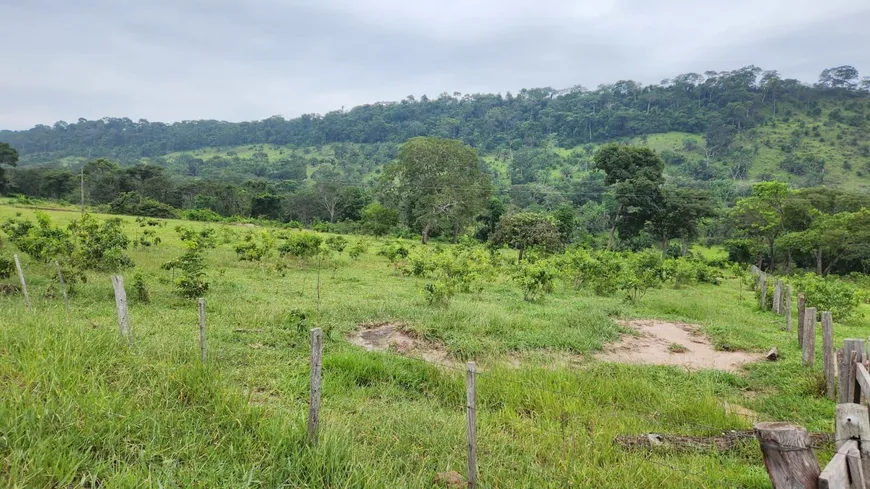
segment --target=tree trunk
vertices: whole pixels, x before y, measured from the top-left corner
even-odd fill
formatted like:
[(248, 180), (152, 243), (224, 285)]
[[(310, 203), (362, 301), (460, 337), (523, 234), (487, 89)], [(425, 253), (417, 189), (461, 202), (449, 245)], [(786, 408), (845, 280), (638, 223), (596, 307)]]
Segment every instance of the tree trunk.
[(458, 221), (454, 222), (453, 233), (453, 241), (452, 239), (453, 244), (457, 244), (458, 243), (459, 229), (460, 227)]
[(521, 245), (519, 249), (518, 263), (522, 262), (524, 254), (524, 246)]
[(607, 249), (609, 251), (611, 251), (614, 243), (614, 237), (616, 226), (621, 215), (621, 212), (623, 208), (623, 204), (620, 204), (618, 209), (617, 214), (614, 220), (613, 225), (610, 231)]
[(662, 258), (666, 258), (668, 246), (670, 241), (668, 237), (666, 236), (662, 236), (662, 243), (661, 241), (662, 249)]
[(422, 234), (421, 243), (423, 244), (427, 244), (428, 242), (429, 237), (428, 235), (430, 227), (430, 225), (427, 221), (427, 223), (424, 227), (421, 234)]
[(816, 252), (816, 273), (820, 276), (824, 275), (823, 274), (823, 254), (822, 249), (823, 248), (819, 247)]

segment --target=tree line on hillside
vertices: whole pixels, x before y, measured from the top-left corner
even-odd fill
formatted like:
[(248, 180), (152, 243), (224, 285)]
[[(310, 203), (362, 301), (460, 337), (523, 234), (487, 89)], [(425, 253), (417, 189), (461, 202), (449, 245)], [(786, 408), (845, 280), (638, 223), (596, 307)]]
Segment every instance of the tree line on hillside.
[[(277, 116), (260, 121), (233, 123), (210, 120), (186, 121), (170, 124), (125, 118), (83, 119), (70, 123), (59, 121), (52, 126), (40, 125), (25, 131), (0, 131), (0, 141), (12, 144), (31, 162), (55, 161), (62, 156), (107, 157), (124, 162), (206, 147), (225, 147), (258, 144), (320, 146), (342, 142), (397, 144), (417, 136), (434, 136), (461, 140), (485, 153), (500, 149), (511, 152), (524, 147), (538, 147), (552, 141), (563, 147), (671, 131), (704, 134), (708, 153), (724, 153), (738, 133), (768, 120), (789, 117), (796, 109), (819, 114), (826, 99), (868, 100), (870, 77), (862, 78), (851, 65), (825, 69), (812, 87), (793, 79), (782, 78), (777, 71), (748, 66), (732, 71), (682, 74), (650, 86), (625, 79), (590, 91), (580, 85), (566, 90), (543, 88), (521, 90), (518, 94), (442, 94), (436, 98), (409, 96), (402, 101), (370, 104), (320, 115), (308, 114), (290, 120)], [(850, 124), (863, 127), (870, 116), (863, 105), (850, 104), (856, 110), (837, 115)]]
[[(790, 271), (794, 267), (814, 269), (818, 274), (866, 272), (870, 266), (870, 196), (826, 187), (792, 189), (782, 182), (762, 182), (753, 186), (749, 195), (738, 199), (733, 207), (723, 206), (708, 189), (675, 186), (664, 179), (662, 158), (649, 148), (615, 144), (604, 146), (594, 156), (594, 181), (601, 185), (580, 205), (567, 204), (546, 212), (529, 211), (511, 203), (511, 196), (498, 193), (477, 151), (458, 140), (419, 137), (404, 143), (395, 162), (386, 167), (377, 187), (365, 188), (326, 179), (283, 193), (276, 184), (260, 180), (236, 184), (198, 179), (179, 184), (166, 176), (161, 166), (141, 165), (125, 168), (103, 158), (86, 163), (78, 177), (84, 180), (87, 203), (104, 207), (108, 212), (156, 217), (181, 217), (209, 221), (249, 217), (285, 222), (313, 224), (316, 229), (381, 235), (418, 236), (424, 244), (433, 236), (456, 241), (463, 235), (519, 249), (521, 261), (527, 248), (547, 252), (573, 245), (610, 250), (639, 250), (656, 246), (663, 255), (686, 255), (691, 244), (701, 238), (708, 244), (726, 244), (731, 260)], [(79, 190), (77, 176), (64, 170), (51, 170), (50, 177), (38, 187), (51, 193), (50, 197), (75, 201)], [(0, 142), (0, 152), (7, 164), (14, 164), (15, 150)]]

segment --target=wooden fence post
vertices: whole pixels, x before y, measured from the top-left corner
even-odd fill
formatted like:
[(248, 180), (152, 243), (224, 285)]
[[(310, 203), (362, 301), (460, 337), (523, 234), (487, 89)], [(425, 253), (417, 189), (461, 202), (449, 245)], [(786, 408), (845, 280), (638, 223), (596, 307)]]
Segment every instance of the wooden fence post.
[(477, 487), (477, 465), (476, 456), (477, 452), (476, 433), (476, 366), (475, 362), (468, 362), (467, 366), (466, 387), (467, 401), (466, 405), (467, 421), (467, 452), (468, 488), (473, 489)]
[(835, 430), (835, 445), (838, 450), (849, 440), (855, 440), (859, 441), (859, 457), (863, 466), (863, 473), (870, 469), (870, 435), (870, 419), (867, 406), (851, 403), (845, 403), (836, 405)]
[(784, 422), (756, 423), (754, 427), (756, 437), (760, 443), (764, 462), (774, 489), (818, 489), (820, 467), (807, 432), (803, 427)]
[(774, 288), (773, 301), (773, 311), (778, 314), (782, 314), (783, 312), (782, 302), (783, 296), (783, 284), (782, 280), (777, 280)]
[(126, 337), (130, 345), (132, 346), (133, 340), (132, 332), (130, 326), (128, 313), (126, 293), (124, 286), (123, 277), (119, 275), (115, 275), (111, 277), (115, 296), (117, 313), (119, 325), (119, 330), (122, 337)]
[(321, 400), (322, 355), (323, 346), (322, 339), (322, 332), (321, 328), (314, 328), (310, 330), (310, 395), (307, 428), (308, 442), (312, 444), (316, 444), (318, 431), (319, 415)]
[(62, 294), (64, 300), (65, 310), (67, 317), (69, 314), (69, 303), (67, 291), (64, 278), (62, 272), (59, 262), (55, 259), (55, 263), (59, 281)]
[(836, 394), (835, 390), (836, 380), (836, 366), (834, 363), (834, 323), (830, 312), (826, 311), (822, 313), (822, 357), (824, 358), (825, 372), (825, 391), (828, 395), (828, 399), (836, 400)]
[(805, 322), (806, 296), (802, 293), (798, 293), (798, 303), (797, 307), (798, 317), (797, 325), (798, 335), (798, 343), (801, 348), (803, 345), (803, 326)]
[(26, 307), (28, 312), (32, 312), (32, 307), (27, 287), (25, 278), (21, 264), (19, 258), (17, 254), (14, 255), (14, 260), (19, 278), (21, 285), (22, 291), (25, 298)]
[(761, 311), (764, 311), (766, 306), (767, 293), (766, 274), (762, 273), (759, 276), (759, 285), (761, 294), (760, 295), (760, 307)]
[(803, 335), (802, 358), (804, 365), (811, 366), (814, 364), (815, 356), (816, 334), (816, 308), (811, 307), (806, 308), (805, 321), (803, 327), (804, 333)]
[(206, 319), (205, 302), (204, 298), (199, 298), (198, 301), (199, 325), (199, 339), (201, 354), (201, 359), (202, 363), (206, 363)]
[(792, 334), (793, 326), (792, 300), (792, 291), (791, 286), (789, 283), (785, 288), (785, 305), (787, 324), (787, 332)]
[(845, 339), (843, 349), (842, 362), (839, 366), (839, 384), (838, 403), (856, 403), (860, 401), (860, 388), (857, 384), (855, 363), (862, 363), (864, 360), (864, 339)]

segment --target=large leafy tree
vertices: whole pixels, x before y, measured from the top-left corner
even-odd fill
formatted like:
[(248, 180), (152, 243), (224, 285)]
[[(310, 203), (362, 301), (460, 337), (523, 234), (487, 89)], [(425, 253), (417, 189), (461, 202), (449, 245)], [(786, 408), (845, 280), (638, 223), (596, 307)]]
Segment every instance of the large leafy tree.
[(600, 149), (594, 158), (596, 167), (606, 173), (605, 183), (612, 186), (618, 203), (618, 208), (612, 226), (608, 243), (608, 250), (613, 247), (615, 230), (619, 229), (621, 237), (626, 238), (637, 235), (654, 213), (655, 206), (660, 205), (662, 198), (661, 187), (664, 181), (663, 174), (664, 164), (661, 158), (649, 148), (611, 144)]
[[(770, 261), (770, 270), (774, 267), (776, 260), (775, 248), (776, 240), (785, 233), (785, 215), (786, 203), (792, 192), (784, 182), (763, 182), (753, 185), (750, 196), (739, 200), (731, 214), (734, 225), (750, 238), (764, 245), (768, 250)], [(757, 261), (761, 262), (760, 255)]]
[(835, 214), (824, 214), (817, 210), (812, 211), (815, 215), (811, 226), (805, 230), (786, 234), (778, 240), (778, 245), (782, 247), (815, 254), (816, 262), (816, 274), (824, 276), (829, 274), (834, 266), (842, 259), (858, 259), (863, 261), (870, 260), (870, 212), (866, 208), (855, 212), (842, 212)]
[(429, 137), (418, 137), (410, 140), (401, 148), (396, 162), (388, 166), (382, 178), (382, 190), (385, 202), (399, 210), (408, 224), (420, 230), (423, 244), (427, 243), (431, 232), (436, 230), (452, 228), (455, 239), (460, 228), (472, 223), (474, 219), (484, 208), (489, 198), (491, 185), (490, 178), (484, 171), (476, 150), (457, 140)]
[(7, 143), (0, 142), (0, 192), (5, 193), (7, 184), (5, 173), (4, 165), (13, 166), (17, 166), (18, 158), (18, 152)]
[(672, 187), (662, 188), (662, 199), (654, 208), (648, 224), (649, 233), (658, 238), (661, 245), (663, 254), (667, 252), (668, 245), (673, 238), (680, 238), (685, 242), (695, 239), (698, 233), (698, 225), (701, 220), (715, 215), (715, 207), (709, 191), (699, 189)]
[(518, 261), (523, 260), (526, 249), (533, 247), (549, 252), (559, 249), (562, 245), (562, 236), (553, 218), (543, 214), (528, 212), (523, 212), (510, 215), (502, 216), (497, 225), (492, 238), (493, 243), (507, 246), (519, 250)]

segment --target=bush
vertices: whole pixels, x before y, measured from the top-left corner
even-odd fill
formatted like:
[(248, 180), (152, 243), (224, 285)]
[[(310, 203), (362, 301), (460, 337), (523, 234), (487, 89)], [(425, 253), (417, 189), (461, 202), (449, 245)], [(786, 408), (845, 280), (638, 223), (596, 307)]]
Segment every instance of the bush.
[(214, 229), (206, 229), (198, 231), (178, 226), (176, 230), (186, 250), (184, 254), (162, 265), (161, 269), (168, 270), (179, 269), (181, 274), (175, 281), (176, 292), (183, 298), (197, 298), (203, 296), (209, 287), (205, 271), (204, 254), (205, 250), (215, 246)]
[(145, 303), (150, 303), (150, 293), (145, 282), (144, 277), (141, 271), (137, 271), (134, 275), (133, 282), (133, 287), (136, 298), (138, 302)]
[(553, 292), (555, 279), (557, 275), (556, 267), (554, 267), (552, 262), (548, 260), (539, 260), (535, 261), (527, 260), (517, 265), (514, 270), (513, 275), (513, 279), (520, 287), (523, 293), (523, 298), (525, 301), (534, 302), (542, 299), (545, 295)]
[(261, 261), (266, 258), (271, 254), (275, 247), (276, 238), (269, 231), (261, 231), (257, 233), (250, 233), (245, 236), (243, 242), (236, 244), (234, 249), (238, 256), (240, 261)]
[(650, 288), (658, 288), (664, 280), (665, 274), (662, 258), (660, 252), (653, 250), (646, 250), (641, 252), (627, 254), (622, 272), (619, 276), (619, 288), (625, 292), (628, 300), (635, 302), (641, 299)]
[(192, 209), (185, 212), (184, 215), (185, 219), (193, 221), (208, 222), (220, 222), (224, 220), (222, 216), (210, 209)]
[(329, 250), (339, 253), (343, 252), (346, 247), (348, 243), (348, 240), (342, 236), (332, 236), (327, 238), (325, 242), (326, 245)]
[(143, 196), (136, 191), (123, 193), (109, 204), (109, 212), (116, 214), (123, 214), (164, 218), (173, 218), (177, 217), (177, 210), (168, 205)]
[(282, 256), (289, 255), (299, 258), (304, 259), (312, 257), (316, 255), (320, 252), (320, 248), (323, 243), (323, 239), (319, 235), (307, 232), (301, 232), (290, 235), (286, 241), (279, 246), (279, 250)]
[(3, 257), (0, 257), (0, 279), (7, 279), (15, 272), (15, 268), (14, 261), (11, 259)]
[(358, 257), (367, 252), (369, 247), (367, 241), (359, 238), (349, 250), (349, 256), (354, 259), (358, 258)]
[(796, 289), (806, 296), (808, 306), (816, 307), (818, 312), (830, 311), (837, 322), (842, 322), (860, 316), (859, 308), (861, 297), (858, 287), (835, 276), (820, 277), (814, 273), (808, 273), (793, 279)]
[(440, 279), (433, 282), (430, 282), (425, 285), (423, 291), (428, 304), (434, 306), (446, 306), (455, 294), (455, 289), (449, 281)]

